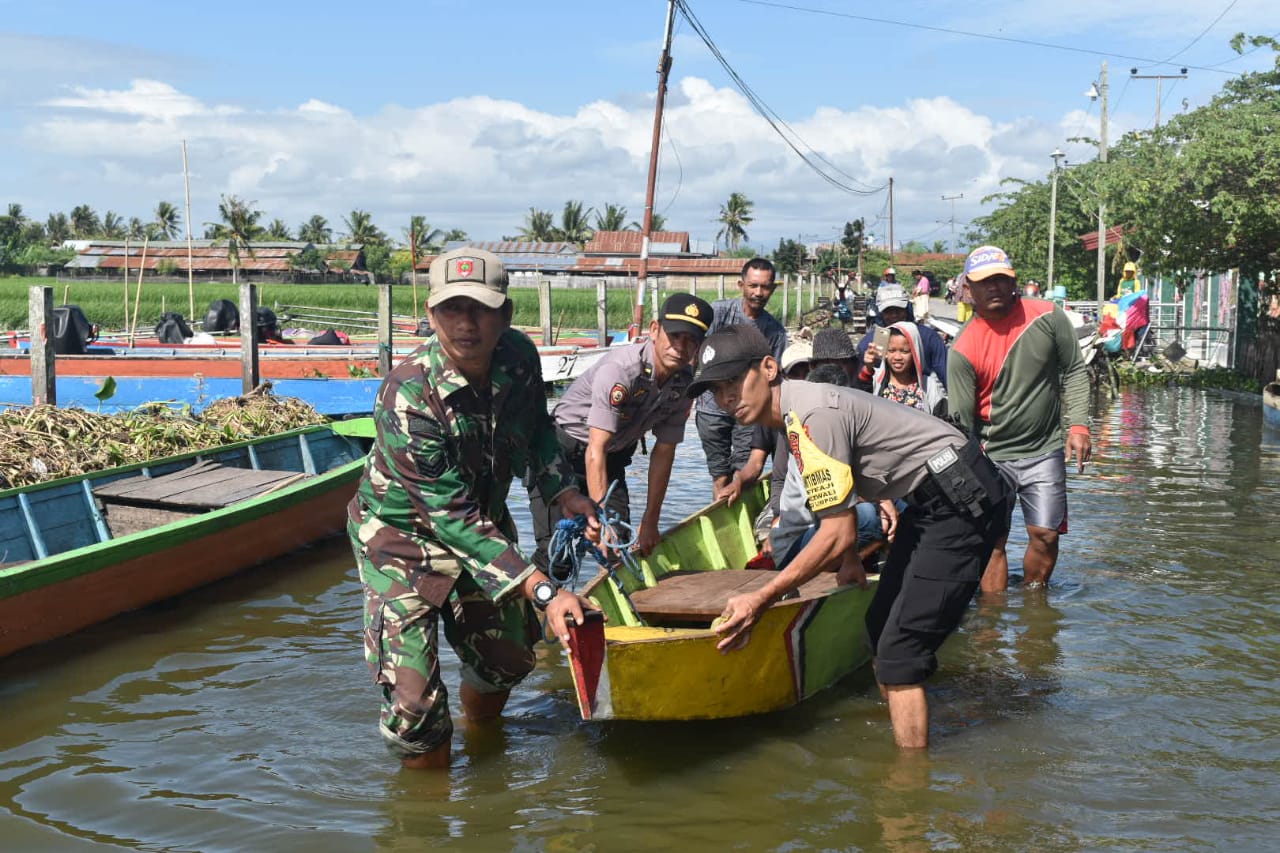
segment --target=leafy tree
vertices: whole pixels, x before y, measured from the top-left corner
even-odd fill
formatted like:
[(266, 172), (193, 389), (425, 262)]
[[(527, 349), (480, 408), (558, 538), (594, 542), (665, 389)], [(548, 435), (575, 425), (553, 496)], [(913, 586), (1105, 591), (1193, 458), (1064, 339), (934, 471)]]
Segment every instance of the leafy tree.
[(372, 221), (372, 214), (362, 209), (353, 209), (343, 221), (347, 228), (349, 242), (370, 246), (386, 243), (386, 235)]
[(717, 240), (723, 239), (731, 252), (735, 252), (741, 243), (749, 238), (745, 227), (755, 220), (752, 214), (753, 204), (743, 193), (734, 192), (720, 209), (718, 220), (722, 226), (717, 235)]
[(72, 235), (77, 239), (91, 239), (97, 236), (102, 231), (102, 226), (97, 214), (88, 204), (79, 205), (72, 209), (70, 216), (70, 224)]
[(431, 227), (423, 215), (412, 215), (409, 227), (403, 231), (406, 246), (409, 250), (412, 258), (421, 258), (425, 256), (438, 253), (450, 235), (440, 229)]
[(804, 267), (806, 256), (806, 247), (798, 241), (789, 239), (780, 239), (777, 249), (773, 252), (772, 259), (779, 274), (794, 274)]
[(930, 252), (936, 254), (941, 254), (946, 252), (946, 241), (942, 240), (935, 240), (930, 248)]
[(20, 204), (10, 203), (6, 215), (0, 217), (0, 267), (16, 264), (15, 258), (24, 247), (23, 234), (26, 220)]
[(608, 203), (603, 212), (597, 211), (595, 215), (595, 230), (600, 231), (618, 231), (627, 230), (626, 220), (627, 216), (627, 210), (624, 206)]
[(228, 260), (232, 268), (232, 276), (233, 284), (238, 284), (238, 273), (241, 263), (241, 251), (247, 251), (251, 258), (255, 256), (250, 242), (260, 239), (264, 235), (264, 231), (258, 223), (262, 212), (253, 208), (255, 201), (246, 202), (235, 195), (223, 194), (219, 206), (220, 223), (212, 223), (212, 239), (226, 242)]
[(316, 213), (300, 226), (298, 236), (300, 241), (321, 245), (326, 245), (330, 243), (332, 238), (332, 230), (326, 218)]
[(589, 218), (594, 211), (594, 208), (584, 208), (584, 202), (570, 200), (566, 202), (562, 212), (559, 226), (555, 230), (555, 235), (553, 239), (577, 244), (580, 248), (595, 234), (589, 223)]
[(859, 250), (866, 248), (867, 242), (864, 219), (860, 218), (847, 223), (846, 221), (841, 239), (841, 244), (848, 253), (856, 257)]
[(453, 228), (448, 230), (445, 234), (441, 242), (444, 244), (449, 242), (470, 240), (467, 233), (464, 229)]
[(301, 251), (290, 255), (289, 260), (290, 267), (296, 278), (301, 274), (323, 274), (327, 269), (325, 253), (313, 245)]
[(521, 228), (518, 239), (525, 241), (538, 242), (550, 242), (558, 239), (552, 212), (535, 209), (531, 207), (526, 215), (525, 221)]
[(273, 240), (284, 241), (292, 241), (292, 235), (290, 229), (282, 219), (276, 218), (271, 221), (266, 230), (266, 236)]
[(72, 238), (73, 231), (69, 219), (65, 213), (58, 212), (49, 214), (45, 224), (45, 232), (50, 243), (59, 244)]
[(166, 201), (160, 201), (156, 207), (154, 223), (164, 240), (176, 240), (180, 236), (181, 230), (182, 218), (176, 206)]
[(387, 280), (392, 274), (392, 267), (391, 263), (392, 247), (384, 241), (365, 245), (365, 267), (372, 276), (371, 283), (380, 279)]
[(123, 239), (126, 235), (126, 226), (125, 222), (121, 216), (113, 211), (109, 210), (103, 215), (99, 232), (99, 236), (105, 239), (118, 240)]

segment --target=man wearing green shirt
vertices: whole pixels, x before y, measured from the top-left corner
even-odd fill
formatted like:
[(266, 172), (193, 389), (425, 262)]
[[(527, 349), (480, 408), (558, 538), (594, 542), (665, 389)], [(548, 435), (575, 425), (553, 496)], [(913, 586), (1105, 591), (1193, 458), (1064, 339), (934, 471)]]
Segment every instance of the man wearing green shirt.
[(586, 602), (566, 589), (557, 589), (517, 548), (518, 536), (506, 503), (512, 479), (529, 471), (531, 490), (560, 505), (566, 516), (582, 514), (598, 529), (591, 502), (581, 494), (560, 450), (547, 409), (537, 349), (527, 336), (510, 328), (512, 305), (507, 296), (508, 275), (497, 255), (466, 247), (440, 256), (431, 264), (428, 308), (435, 336), (404, 359), (385, 377), (374, 403), (377, 438), (349, 511), (348, 528), (365, 593), (364, 641), (368, 665), (383, 694), (380, 731), (390, 750), (409, 768), (448, 767), (452, 724), (438, 659), (438, 623), (462, 663), (461, 704), (470, 722), (499, 716), (513, 687), (533, 669), (537, 626), (528, 603), (545, 612), (551, 632), (565, 640), (567, 617), (581, 623)]

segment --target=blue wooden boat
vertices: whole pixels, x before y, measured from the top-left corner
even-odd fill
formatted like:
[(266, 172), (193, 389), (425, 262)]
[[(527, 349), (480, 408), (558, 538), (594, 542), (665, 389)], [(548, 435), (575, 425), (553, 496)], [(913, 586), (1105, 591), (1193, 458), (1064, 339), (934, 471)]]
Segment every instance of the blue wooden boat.
[(216, 448), (0, 492), (0, 656), (77, 631), (107, 618), (221, 579), (345, 530), (347, 504), (353, 493), (374, 433), (371, 418), (300, 429)]

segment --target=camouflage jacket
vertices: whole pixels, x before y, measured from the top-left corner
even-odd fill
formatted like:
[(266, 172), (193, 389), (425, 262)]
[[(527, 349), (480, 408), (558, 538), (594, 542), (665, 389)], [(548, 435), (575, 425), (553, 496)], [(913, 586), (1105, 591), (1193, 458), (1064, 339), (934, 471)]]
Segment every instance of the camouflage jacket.
[(536, 347), (525, 334), (510, 329), (500, 337), (493, 357), (490, 388), (477, 390), (454, 368), (437, 339), (431, 339), (394, 367), (380, 387), (373, 412), (378, 436), (368, 457), (356, 495), (349, 505), (350, 529), (375, 566), (412, 578), (412, 585), (431, 603), (442, 605), (460, 572), (468, 572), (494, 601), (505, 596), (521, 584), (533, 567), (517, 548), (518, 537), (506, 503), (513, 477), (528, 473), (530, 489), (537, 488), (548, 502), (577, 483), (561, 455), (547, 404)]

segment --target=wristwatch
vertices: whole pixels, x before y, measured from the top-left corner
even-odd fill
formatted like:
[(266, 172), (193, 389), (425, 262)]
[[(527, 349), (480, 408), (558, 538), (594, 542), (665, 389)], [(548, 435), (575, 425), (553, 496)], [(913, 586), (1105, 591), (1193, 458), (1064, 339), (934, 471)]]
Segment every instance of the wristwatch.
[(556, 596), (558, 591), (556, 587), (548, 581), (544, 580), (538, 582), (533, 586), (532, 593), (532, 602), (538, 610), (544, 611), (546, 608)]

